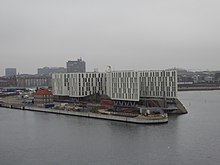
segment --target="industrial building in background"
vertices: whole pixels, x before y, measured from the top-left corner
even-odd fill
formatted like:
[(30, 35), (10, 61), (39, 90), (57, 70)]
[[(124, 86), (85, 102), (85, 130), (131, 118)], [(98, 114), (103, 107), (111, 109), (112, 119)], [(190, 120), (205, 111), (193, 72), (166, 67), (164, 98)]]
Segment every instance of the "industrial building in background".
[(48, 76), (53, 74), (54, 73), (66, 73), (67, 69), (66, 71), (66, 68), (62, 67), (45, 67), (41, 68), (38, 68), (38, 73), (36, 74), (41, 75), (43, 75)]
[(51, 87), (51, 76), (41, 75), (18, 75), (16, 78), (16, 86), (19, 87), (44, 87), (48, 88), (46, 87)]
[(8, 77), (12, 77), (17, 75), (16, 68), (6, 68), (5, 71), (5, 76)]
[(67, 73), (73, 73), (82, 72), (82, 73), (86, 72), (86, 62), (84, 61), (80, 58), (80, 59), (75, 60), (77, 61), (68, 61), (66, 64), (67, 69)]

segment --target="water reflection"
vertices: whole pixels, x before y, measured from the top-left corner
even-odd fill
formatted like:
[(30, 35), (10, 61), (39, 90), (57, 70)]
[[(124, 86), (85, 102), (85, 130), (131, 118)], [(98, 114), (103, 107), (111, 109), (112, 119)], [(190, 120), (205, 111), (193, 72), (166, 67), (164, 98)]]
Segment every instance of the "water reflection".
[(163, 164), (167, 165), (186, 164), (220, 164), (219, 154), (220, 134), (220, 112), (219, 110), (220, 104), (219, 100), (220, 96), (220, 91), (207, 92), (180, 92), (179, 97), (190, 113), (178, 116), (170, 116), (168, 124), (154, 125), (140, 125), (110, 121), (59, 115), (6, 109), (1, 108), (0, 113), (0, 159), (2, 164), (59, 164), (89, 164), (94, 165), (111, 164), (147, 164)]

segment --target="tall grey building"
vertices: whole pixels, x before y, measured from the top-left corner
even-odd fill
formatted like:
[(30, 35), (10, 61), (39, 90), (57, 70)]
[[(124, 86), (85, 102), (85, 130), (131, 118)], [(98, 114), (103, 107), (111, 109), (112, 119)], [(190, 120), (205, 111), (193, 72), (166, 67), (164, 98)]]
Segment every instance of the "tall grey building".
[(6, 68), (5, 71), (5, 76), (8, 77), (16, 76), (17, 72), (16, 74), (16, 68)]
[(67, 72), (69, 73), (82, 72), (86, 72), (86, 65), (85, 61), (84, 61), (80, 58), (81, 59), (77, 59), (77, 61), (69, 61), (66, 63), (67, 67)]

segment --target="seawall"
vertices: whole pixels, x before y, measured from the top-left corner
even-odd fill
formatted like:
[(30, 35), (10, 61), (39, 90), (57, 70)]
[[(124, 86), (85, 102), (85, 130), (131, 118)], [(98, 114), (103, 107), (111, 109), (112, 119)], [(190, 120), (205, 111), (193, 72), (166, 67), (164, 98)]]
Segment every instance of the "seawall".
[(178, 91), (200, 91), (215, 90), (220, 90), (220, 87), (218, 86), (214, 87), (204, 86), (193, 86), (195, 87), (190, 86), (188, 87), (180, 87), (179, 86)]
[(34, 107), (18, 105), (5, 104), (1, 104), (1, 107), (17, 109), (22, 110), (32, 111), (39, 112), (53, 113), (54, 114), (68, 115), (82, 117), (92, 118), (108, 120), (124, 122), (130, 123), (141, 124), (159, 124), (166, 123), (168, 122), (168, 118), (167, 114), (165, 114), (159, 118), (152, 118), (140, 117), (136, 117), (134, 118), (130, 117), (118, 116), (102, 114), (89, 112), (82, 112), (70, 111), (54, 109), (50, 109)]

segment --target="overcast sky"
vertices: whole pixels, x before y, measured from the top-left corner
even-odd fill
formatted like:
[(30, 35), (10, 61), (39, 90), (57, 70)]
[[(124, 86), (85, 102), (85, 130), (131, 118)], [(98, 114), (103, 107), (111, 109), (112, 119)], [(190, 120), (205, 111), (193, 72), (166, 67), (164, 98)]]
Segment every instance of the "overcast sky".
[(37, 73), (37, 68), (47, 66), (52, 67), (56, 66), (65, 67), (68, 60), (75, 60), (80, 57), (87, 62), (87, 70), (91, 71), (95, 68), (99, 68), (99, 71), (104, 71), (107, 65), (111, 65), (115, 70), (126, 69), (133, 69), (138, 70), (147, 69), (163, 69), (177, 67), (189, 69), (220, 70), (220, 0), (0, 0), (0, 75), (4, 75), (4, 69), (7, 67), (16, 67), (19, 73)]

